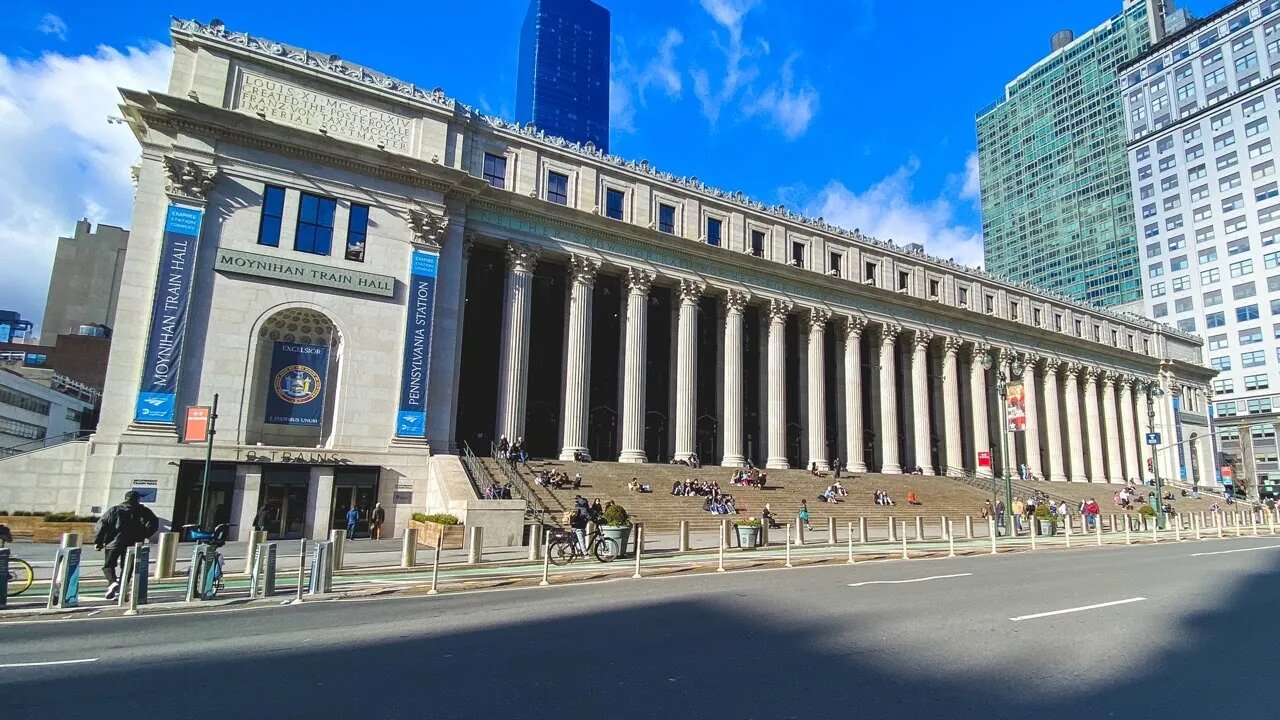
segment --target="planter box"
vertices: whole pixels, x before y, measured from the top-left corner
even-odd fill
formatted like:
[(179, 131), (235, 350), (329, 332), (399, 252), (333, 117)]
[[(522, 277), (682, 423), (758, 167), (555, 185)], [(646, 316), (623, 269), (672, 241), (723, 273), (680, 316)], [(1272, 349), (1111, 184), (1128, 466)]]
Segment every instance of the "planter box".
[(59, 543), (63, 533), (78, 533), (82, 545), (92, 543), (94, 536), (94, 529), (95, 523), (75, 522), (41, 522), (36, 524), (32, 533), (32, 541), (36, 543)]
[(6, 525), (16, 537), (28, 537), (32, 536), (36, 528), (45, 524), (42, 517), (18, 516), (0, 516), (0, 524)]
[(753, 526), (740, 526), (735, 526), (739, 541), (739, 546), (741, 550), (753, 549), (761, 546), (761, 527)]
[(417, 529), (417, 544), (422, 547), (435, 548), (443, 530), (443, 543), (440, 549), (459, 550), (463, 549), (466, 536), (465, 524), (443, 525), (432, 522), (422, 522), (410, 520), (407, 527)]

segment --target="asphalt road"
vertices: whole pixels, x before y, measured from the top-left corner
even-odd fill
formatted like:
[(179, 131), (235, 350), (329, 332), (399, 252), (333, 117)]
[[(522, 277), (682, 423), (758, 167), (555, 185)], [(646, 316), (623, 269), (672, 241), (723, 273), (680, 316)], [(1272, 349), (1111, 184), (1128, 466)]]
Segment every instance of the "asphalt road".
[(1280, 586), (1280, 542), (1266, 538), (1125, 547), (615, 581), (597, 584), (116, 619), (66, 619), (0, 626), (0, 718), (255, 718), (587, 717), (896, 718), (1276, 718), (1273, 670), (1280, 658), (1272, 611)]

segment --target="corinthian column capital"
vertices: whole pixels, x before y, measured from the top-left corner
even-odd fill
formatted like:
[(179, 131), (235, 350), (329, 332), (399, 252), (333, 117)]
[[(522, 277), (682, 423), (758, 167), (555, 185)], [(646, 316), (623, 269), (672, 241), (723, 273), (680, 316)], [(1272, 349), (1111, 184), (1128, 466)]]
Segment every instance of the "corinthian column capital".
[(767, 312), (771, 322), (785, 321), (787, 316), (791, 311), (793, 307), (792, 303), (785, 300), (773, 299), (770, 300)]
[(580, 255), (572, 255), (570, 259), (569, 274), (571, 282), (580, 283), (590, 286), (594, 285), (600, 265), (600, 261), (594, 258)]
[(705, 290), (705, 284), (696, 280), (681, 279), (677, 290), (679, 299), (682, 304), (697, 304), (700, 300)]
[(917, 329), (913, 331), (913, 345), (916, 349), (923, 350), (927, 350), (932, 340), (933, 335), (930, 331), (922, 329)]
[(625, 277), (625, 283), (630, 293), (647, 295), (650, 291), (654, 278), (653, 273), (639, 268), (628, 268)]
[(506, 246), (509, 270), (514, 273), (532, 273), (540, 256), (540, 250), (534, 247), (512, 243)]
[(726, 301), (726, 313), (743, 313), (750, 299), (750, 294), (744, 291), (732, 290), (727, 292)]

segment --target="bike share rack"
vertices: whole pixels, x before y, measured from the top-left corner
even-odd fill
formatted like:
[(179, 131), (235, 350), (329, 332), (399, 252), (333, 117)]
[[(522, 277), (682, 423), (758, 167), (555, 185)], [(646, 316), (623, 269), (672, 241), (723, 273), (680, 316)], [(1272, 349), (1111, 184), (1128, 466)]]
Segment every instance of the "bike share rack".
[(8, 548), (0, 549), (0, 610), (7, 606), (9, 576), (9, 560), (11, 552)]
[(136, 606), (147, 604), (149, 585), (148, 581), (149, 567), (150, 546), (144, 543), (128, 547), (126, 552), (125, 567), (120, 583), (117, 599), (117, 607), (125, 607), (127, 602), (130, 613), (136, 612)]
[(188, 580), (186, 596), (186, 602), (191, 602), (196, 599), (205, 600), (211, 599), (212, 595), (208, 591), (208, 576), (216, 561), (217, 549), (208, 543), (200, 542), (194, 547), (188, 573)]
[(260, 543), (256, 546), (252, 560), (251, 569), (250, 599), (256, 599), (260, 597), (269, 597), (275, 594), (276, 580), (277, 542)]
[(308, 589), (308, 594), (313, 595), (326, 594), (331, 592), (334, 554), (334, 545), (332, 541), (317, 541), (314, 545), (314, 552), (312, 556)]
[[(78, 603), (80, 573), (81, 549), (78, 545), (78, 537), (73, 536), (74, 546), (65, 546), (58, 549), (55, 558), (55, 564), (46, 609), (76, 607)], [(64, 535), (64, 543), (68, 542)]]

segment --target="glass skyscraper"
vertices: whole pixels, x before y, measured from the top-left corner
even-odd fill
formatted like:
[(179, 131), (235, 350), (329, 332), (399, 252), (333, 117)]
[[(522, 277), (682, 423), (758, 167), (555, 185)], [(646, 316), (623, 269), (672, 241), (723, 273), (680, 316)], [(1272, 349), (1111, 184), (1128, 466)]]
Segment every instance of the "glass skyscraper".
[(610, 14), (606, 9), (589, 0), (531, 0), (522, 28), (519, 59), (517, 98), (517, 120), (573, 142), (590, 143), (603, 150), (608, 151), (609, 136)]
[(1024, 280), (1081, 300), (1112, 307), (1142, 299), (1139, 253), (1128, 170), (1124, 108), (1116, 68), (1143, 53), (1164, 35), (1166, 0), (1123, 0), (1122, 12), (1076, 39), (1068, 30), (1054, 35), (1051, 54), (1006, 85), (1003, 98), (977, 114), (977, 125), (986, 270), (1017, 280)]

